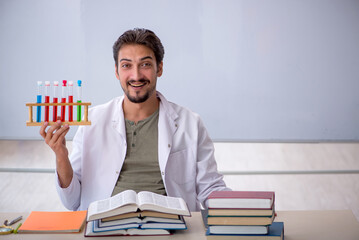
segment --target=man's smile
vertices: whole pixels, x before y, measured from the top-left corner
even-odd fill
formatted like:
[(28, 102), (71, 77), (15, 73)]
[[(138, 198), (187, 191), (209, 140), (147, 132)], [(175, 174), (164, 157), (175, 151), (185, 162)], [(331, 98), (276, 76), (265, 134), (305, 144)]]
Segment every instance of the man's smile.
[(149, 85), (149, 81), (147, 80), (141, 80), (139, 81), (130, 81), (129, 80), (128, 85), (135, 88), (139, 88), (144, 86), (148, 83)]

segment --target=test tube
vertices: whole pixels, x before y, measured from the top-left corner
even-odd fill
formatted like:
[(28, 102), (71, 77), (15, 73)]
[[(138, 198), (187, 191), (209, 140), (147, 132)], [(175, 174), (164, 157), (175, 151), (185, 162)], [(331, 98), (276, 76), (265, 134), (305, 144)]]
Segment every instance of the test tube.
[[(65, 80), (63, 80), (62, 91), (62, 98), (61, 103), (66, 103), (67, 94), (67, 90), (66, 87), (67, 81)], [(65, 115), (66, 107), (67, 106), (63, 105), (61, 107), (61, 121), (64, 122), (65, 120)]]
[[(53, 87), (54, 92), (53, 99), (53, 103), (58, 103), (58, 87), (59, 83), (58, 81), (54, 81), (54, 89)], [(58, 106), (53, 106), (53, 122), (56, 122), (57, 120), (57, 112)]]
[[(50, 83), (49, 81), (45, 81), (45, 103), (49, 103), (50, 101), (49, 90), (50, 92)], [(49, 106), (45, 106), (45, 112), (44, 121), (47, 122), (49, 121)]]
[[(77, 81), (78, 86), (77, 91), (78, 89), (78, 96), (77, 103), (81, 103), (82, 102), (81, 98), (82, 100), (82, 81), (80, 80)], [(81, 122), (81, 105), (77, 105), (77, 121), (80, 122)]]
[[(68, 101), (69, 103), (73, 103), (73, 83), (74, 82), (70, 81), (68, 83)], [(69, 105), (69, 113), (68, 111), (69, 117), (68, 116), (69, 122), (72, 122), (73, 120), (73, 105)]]
[[(37, 103), (41, 103), (42, 101), (42, 81), (37, 81)], [(35, 121), (40, 122), (41, 122), (41, 106), (37, 106), (37, 120)]]

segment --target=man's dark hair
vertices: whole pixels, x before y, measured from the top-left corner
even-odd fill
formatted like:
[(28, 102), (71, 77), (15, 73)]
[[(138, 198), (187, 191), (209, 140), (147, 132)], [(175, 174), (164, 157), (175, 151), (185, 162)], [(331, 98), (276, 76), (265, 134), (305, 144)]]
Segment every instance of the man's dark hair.
[(143, 45), (151, 49), (154, 53), (156, 60), (157, 66), (162, 62), (164, 55), (164, 48), (160, 40), (155, 34), (155, 33), (150, 30), (141, 28), (135, 28), (135, 29), (124, 32), (117, 40), (114, 44), (113, 47), (113, 54), (116, 66), (118, 66), (118, 54), (121, 47), (126, 44), (138, 44)]

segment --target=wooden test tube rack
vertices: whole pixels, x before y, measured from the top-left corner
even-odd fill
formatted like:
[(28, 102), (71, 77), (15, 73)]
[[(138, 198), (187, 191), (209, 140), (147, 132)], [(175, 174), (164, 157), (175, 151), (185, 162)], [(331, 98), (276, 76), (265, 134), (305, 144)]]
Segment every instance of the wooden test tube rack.
[[(44, 121), (39, 122), (33, 121), (33, 107), (42, 106), (75, 106), (79, 105), (84, 106), (84, 118), (80, 122), (76, 119), (70, 122), (68, 121), (61, 122), (64, 124), (73, 125), (91, 125), (91, 121), (88, 121), (88, 107), (92, 104), (89, 102), (83, 102), (79, 103), (75, 102), (73, 103), (26, 103), (27, 108), (28, 106), (29, 114), (29, 119), (26, 123), (27, 126), (39, 126), (43, 125)], [(57, 122), (49, 121), (49, 125), (53, 125)]]

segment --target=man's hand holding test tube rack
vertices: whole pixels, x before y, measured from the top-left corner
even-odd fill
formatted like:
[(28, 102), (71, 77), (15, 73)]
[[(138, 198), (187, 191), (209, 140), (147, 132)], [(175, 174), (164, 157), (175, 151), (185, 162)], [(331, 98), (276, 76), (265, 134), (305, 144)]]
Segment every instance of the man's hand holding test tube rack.
[[(66, 91), (66, 85), (67, 81), (63, 80), (62, 98), (61, 103), (58, 102), (57, 91), (58, 86), (58, 82), (55, 81), (53, 86), (54, 92), (53, 101), (51, 104), (49, 100), (50, 98), (49, 94), (50, 82), (46, 81), (45, 84), (45, 101), (46, 102), (42, 103), (42, 88), (43, 86), (41, 81), (37, 82), (37, 103), (27, 103), (26, 105), (29, 110), (29, 119), (26, 123), (27, 126), (41, 126), (44, 122), (48, 122), (48, 125), (52, 125), (56, 123), (59, 117), (61, 117), (61, 121), (63, 124), (74, 125), (91, 125), (91, 123), (88, 119), (88, 107), (92, 104), (89, 102), (82, 102), (82, 81), (80, 80), (77, 81), (78, 85), (78, 91), (77, 102), (73, 102), (73, 82), (69, 81), (69, 91)], [(53, 112), (53, 121), (49, 121), (49, 107), (52, 106)], [(77, 117), (75, 121), (73, 119), (73, 106), (77, 106)], [(37, 112), (36, 121), (33, 120), (33, 107), (37, 107)], [(45, 109), (44, 114), (44, 121), (41, 121), (41, 108), (44, 106)], [(57, 116), (57, 110), (58, 106), (61, 106), (61, 116)], [(84, 115), (82, 120), (81, 118), (81, 112), (82, 106), (84, 109)], [(68, 108), (67, 119), (66, 121), (65, 117), (65, 112)], [(68, 96), (68, 101), (65, 100)]]

